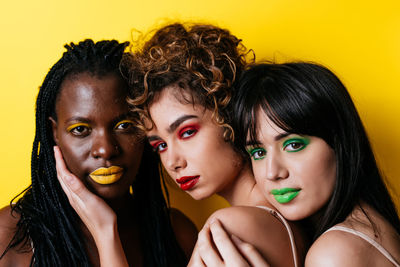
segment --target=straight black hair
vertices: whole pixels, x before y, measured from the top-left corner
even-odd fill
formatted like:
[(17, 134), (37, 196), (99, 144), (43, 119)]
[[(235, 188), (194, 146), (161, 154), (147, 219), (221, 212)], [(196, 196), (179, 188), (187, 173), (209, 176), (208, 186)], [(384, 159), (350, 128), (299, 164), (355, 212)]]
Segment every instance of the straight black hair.
[[(12, 208), (12, 212), (16, 212), (20, 217), (15, 235), (2, 255), (0, 259), (12, 248), (32, 247), (33, 251), (31, 266), (90, 266), (83, 236), (78, 224), (80, 219), (71, 206), (57, 179), (53, 150), (54, 142), (49, 117), (56, 118), (55, 107), (62, 82), (68, 78), (73, 79), (75, 74), (86, 73), (100, 77), (112, 74), (121, 76), (120, 69), (120, 63), (128, 42), (120, 43), (115, 40), (95, 42), (88, 39), (77, 44), (65, 45), (66, 51), (58, 62), (50, 69), (40, 89), (36, 102), (36, 129), (31, 160), (31, 172), (32, 184), (22, 192), (22, 196)], [(183, 252), (177, 242), (171, 226), (168, 207), (162, 193), (158, 168), (158, 159), (152, 153), (150, 146), (146, 143), (140, 167), (133, 186), (134, 204), (131, 211), (139, 218), (142, 248), (145, 266), (184, 266), (186, 262)]]
[(337, 164), (336, 181), (333, 195), (323, 210), (319, 222), (313, 230), (315, 238), (334, 225), (345, 220), (354, 208), (364, 202), (371, 206), (383, 216), (396, 230), (400, 235), (400, 222), (398, 214), (378, 168), (369, 140), (358, 113), (348, 92), (338, 77), (325, 67), (317, 64), (299, 62), (301, 63), (265, 64), (254, 65), (244, 72), (240, 80), (233, 103), (233, 126), (236, 137), (235, 143), (243, 149), (248, 135), (251, 143), (257, 140), (256, 135), (257, 123), (256, 112), (260, 107), (272, 121), (285, 132), (320, 137), (334, 150)]

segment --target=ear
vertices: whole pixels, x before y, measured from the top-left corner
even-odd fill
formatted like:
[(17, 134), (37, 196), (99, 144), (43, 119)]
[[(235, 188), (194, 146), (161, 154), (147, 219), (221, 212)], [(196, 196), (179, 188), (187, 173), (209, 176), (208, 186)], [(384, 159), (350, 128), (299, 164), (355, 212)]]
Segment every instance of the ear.
[(54, 118), (50, 117), (48, 118), (51, 123), (52, 130), (54, 142), (58, 145), (57, 129), (57, 122)]

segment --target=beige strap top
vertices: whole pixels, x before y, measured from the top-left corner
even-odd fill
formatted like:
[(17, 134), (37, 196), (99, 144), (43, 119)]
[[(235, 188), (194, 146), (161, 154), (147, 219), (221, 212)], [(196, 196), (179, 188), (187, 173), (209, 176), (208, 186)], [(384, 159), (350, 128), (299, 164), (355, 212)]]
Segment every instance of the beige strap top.
[(384, 247), (371, 238), (365, 234), (356, 230), (347, 227), (341, 226), (333, 226), (323, 233), (336, 230), (341, 231), (353, 234), (363, 239), (369, 243), (373, 246), (389, 260), (394, 266), (399, 267), (400, 267), (400, 265)]
[(288, 233), (291, 245), (291, 248), (294, 262), (294, 266), (297, 267), (299, 266), (299, 258), (298, 260), (296, 245), (294, 240), (294, 236), (289, 224), (288, 223), (284, 217), (278, 212), (277, 211), (265, 206), (255, 206), (262, 209), (263, 209), (267, 211), (279, 220), (285, 227)]

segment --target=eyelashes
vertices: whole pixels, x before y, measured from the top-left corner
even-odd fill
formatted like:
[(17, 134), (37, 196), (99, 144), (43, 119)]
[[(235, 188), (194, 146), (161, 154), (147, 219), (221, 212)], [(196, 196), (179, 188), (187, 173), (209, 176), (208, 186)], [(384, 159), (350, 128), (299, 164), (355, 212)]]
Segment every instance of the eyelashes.
[(195, 124), (193, 125), (189, 125), (184, 127), (178, 131), (178, 138), (183, 139), (187, 139), (196, 135), (199, 130), (199, 125)]
[[(182, 140), (186, 140), (195, 136), (198, 132), (200, 128), (201, 127), (197, 124), (192, 124), (194, 125), (188, 125), (183, 127), (179, 130), (178, 130), (176, 134), (178, 139)], [(150, 142), (150, 144), (153, 148), (153, 152), (154, 151), (158, 153), (162, 153), (166, 151), (168, 147), (167, 143), (162, 140), (157, 140), (153, 142)]]
[(168, 146), (167, 146), (166, 142), (159, 140), (161, 141), (150, 142), (150, 144), (153, 148), (153, 151), (159, 153), (161, 153), (167, 150)]
[(297, 152), (302, 150), (307, 147), (307, 146), (310, 142), (309, 138), (308, 138), (302, 137), (304, 138), (291, 138), (287, 140), (283, 143), (283, 150), (284, 150), (288, 152)]
[[(288, 152), (289, 153), (298, 152), (306, 148), (309, 144), (310, 143), (310, 139), (306, 137), (296, 137), (294, 138), (290, 138), (284, 141), (282, 145), (282, 151)], [(246, 149), (250, 156), (253, 160), (259, 160), (265, 158), (267, 154), (267, 150), (261, 146), (251, 146)]]
[(257, 147), (258, 148), (253, 148), (248, 150), (248, 152), (254, 161), (255, 160), (259, 160), (265, 158), (265, 157), (267, 153), (267, 151), (265, 149)]
[(119, 122), (115, 125), (114, 129), (116, 129), (120, 128), (125, 129), (131, 126), (133, 126), (133, 121), (131, 120), (123, 120)]
[[(67, 127), (67, 132), (68, 132), (75, 136), (80, 137), (84, 137), (90, 134), (92, 130), (92, 127), (87, 123), (83, 123), (79, 122), (81, 123), (75, 123)], [(123, 133), (130, 133), (136, 131), (135, 125), (133, 121), (128, 119), (126, 119), (118, 122), (117, 122), (113, 128), (114, 131), (117, 131)]]
[(91, 131), (91, 127), (86, 123), (76, 123), (71, 125), (67, 128), (67, 130), (68, 132), (74, 135), (79, 136), (83, 136), (89, 134)]

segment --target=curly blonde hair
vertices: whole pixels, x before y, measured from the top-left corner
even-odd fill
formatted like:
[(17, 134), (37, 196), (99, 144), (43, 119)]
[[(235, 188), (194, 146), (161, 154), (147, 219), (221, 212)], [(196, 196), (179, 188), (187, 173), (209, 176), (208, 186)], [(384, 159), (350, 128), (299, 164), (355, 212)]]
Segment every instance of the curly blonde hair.
[(228, 108), (232, 95), (234, 83), (246, 66), (246, 57), (249, 53), (238, 38), (233, 35), (227, 30), (211, 25), (173, 23), (158, 29), (150, 39), (144, 43), (143, 47), (123, 60), (123, 64), (129, 70), (128, 78), (132, 87), (131, 94), (128, 100), (134, 111), (140, 113), (139, 125), (146, 130), (150, 128), (145, 126), (144, 119), (150, 119), (149, 108), (155, 98), (165, 87), (174, 85), (190, 95), (192, 99), (186, 99), (182, 94), (182, 98), (187, 103), (197, 104), (213, 111), (213, 118), (218, 125), (224, 127), (224, 139), (233, 141), (234, 133), (230, 125), (231, 115)]

